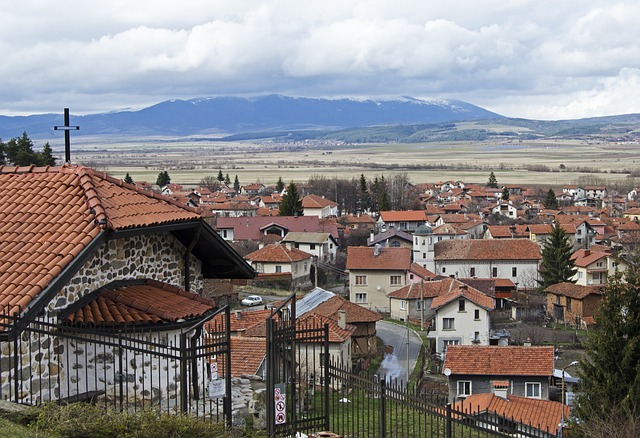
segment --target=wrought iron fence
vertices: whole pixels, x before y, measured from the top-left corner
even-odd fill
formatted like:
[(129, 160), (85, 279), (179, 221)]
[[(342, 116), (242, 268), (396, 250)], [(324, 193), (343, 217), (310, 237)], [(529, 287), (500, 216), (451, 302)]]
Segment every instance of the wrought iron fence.
[[(34, 405), (52, 401), (59, 402), (89, 401), (115, 409), (133, 411), (149, 409), (170, 413), (187, 413), (231, 424), (231, 374), (225, 371), (230, 369), (229, 307), (226, 307), (191, 326), (183, 324), (159, 325), (151, 329), (67, 325), (46, 313), (31, 321), (21, 321), (18, 314), (0, 313), (0, 398), (18, 403)], [(215, 322), (210, 320), (222, 314)]]

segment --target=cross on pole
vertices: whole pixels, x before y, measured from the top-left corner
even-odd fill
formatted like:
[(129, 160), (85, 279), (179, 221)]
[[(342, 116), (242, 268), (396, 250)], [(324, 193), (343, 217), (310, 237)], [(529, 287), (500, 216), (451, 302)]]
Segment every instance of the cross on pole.
[(65, 134), (65, 163), (70, 163), (71, 159), (70, 158), (70, 130), (79, 130), (79, 126), (70, 126), (69, 113), (69, 108), (64, 108), (64, 126), (54, 126), (54, 130), (63, 130)]

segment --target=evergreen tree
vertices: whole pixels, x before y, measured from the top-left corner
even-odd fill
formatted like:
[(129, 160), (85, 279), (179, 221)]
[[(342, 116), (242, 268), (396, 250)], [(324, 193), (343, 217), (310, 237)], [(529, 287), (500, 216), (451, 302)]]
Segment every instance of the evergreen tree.
[(123, 181), (126, 183), (130, 184), (134, 184), (134, 182), (132, 178), (128, 172), (127, 172), (125, 176)]
[(276, 184), (276, 192), (281, 194), (285, 187), (285, 185), (281, 177), (280, 176)]
[(391, 205), (387, 188), (387, 185), (383, 174), (378, 182), (378, 189), (376, 193), (378, 207), (378, 211), (388, 211), (391, 209)]
[(497, 180), (493, 171), (492, 171), (489, 176), (488, 182), (487, 183), (487, 187), (494, 188), (498, 188), (498, 184)]
[(572, 413), (579, 421), (576, 425), (578, 436), (593, 437), (613, 436), (620, 437), (638, 436), (640, 425), (638, 421), (640, 414), (640, 278), (637, 264), (625, 271), (624, 276), (617, 274), (609, 279), (596, 319), (596, 325), (594, 330), (589, 331), (586, 343), (586, 356), (579, 362), (578, 371), (581, 380), (575, 409)]
[(539, 270), (540, 279), (537, 280), (540, 286), (543, 290), (550, 285), (563, 282), (570, 282), (575, 283), (575, 280), (569, 280), (578, 272), (571, 257), (572, 253), (572, 246), (569, 237), (563, 229), (556, 223), (553, 228), (551, 233), (544, 245), (541, 256), (542, 257)]
[(510, 196), (509, 189), (508, 191), (507, 187), (503, 187), (502, 192), (501, 199), (504, 201), (508, 201)]
[(6, 160), (14, 165), (23, 166), (34, 164), (38, 164), (38, 158), (33, 149), (33, 143), (24, 131), (22, 136), (23, 137), (10, 139), (5, 146)]
[(543, 202), (544, 207), (547, 209), (553, 210), (557, 210), (558, 208), (558, 202), (555, 193), (552, 189), (549, 189)]
[(170, 175), (169, 177), (168, 171), (164, 170), (166, 171), (161, 171), (158, 175), (156, 182), (157, 186), (163, 187), (169, 184), (170, 184), (171, 180)]
[(224, 181), (225, 185), (228, 186), (232, 183), (231, 182), (228, 172), (225, 176)]
[(49, 144), (49, 142), (46, 142), (41, 153), (39, 155), (39, 161), (38, 165), (43, 166), (54, 166), (55, 164), (56, 159), (53, 157), (52, 153), (52, 149)]
[(2, 165), (6, 164), (6, 154), (5, 152), (6, 148), (6, 144), (0, 140), (0, 165)]
[(304, 213), (301, 200), (299, 196), (298, 190), (296, 185), (293, 181), (288, 185), (286, 193), (283, 196), (281, 201), (279, 205), (279, 214), (282, 216), (302, 216)]
[(224, 180), (224, 176), (221, 169), (220, 169), (218, 174), (217, 179), (219, 182), (223, 182)]
[(371, 207), (370, 197), (368, 187), (367, 181), (364, 175), (365, 174), (361, 174), (359, 181), (359, 196), (360, 200), (359, 204), (360, 206), (360, 210), (364, 212)]
[(233, 185), (234, 191), (238, 193), (240, 192), (240, 185), (239, 180), (237, 175), (235, 175), (235, 177)]

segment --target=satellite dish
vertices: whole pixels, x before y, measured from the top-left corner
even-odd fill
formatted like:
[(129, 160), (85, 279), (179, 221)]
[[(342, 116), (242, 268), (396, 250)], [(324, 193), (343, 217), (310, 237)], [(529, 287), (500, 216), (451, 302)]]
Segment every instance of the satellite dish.
[(381, 285), (377, 285), (376, 288), (379, 292), (381, 289)]
[(451, 371), (450, 368), (446, 368), (443, 370), (443, 374), (448, 377), (449, 376), (451, 375)]

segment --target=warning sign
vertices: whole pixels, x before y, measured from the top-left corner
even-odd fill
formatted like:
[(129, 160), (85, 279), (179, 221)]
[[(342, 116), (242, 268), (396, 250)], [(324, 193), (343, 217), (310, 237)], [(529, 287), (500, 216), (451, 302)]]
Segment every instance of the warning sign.
[(282, 424), (286, 423), (286, 395), (283, 391), (284, 389), (284, 385), (277, 385), (274, 391), (275, 413), (275, 424)]
[(219, 379), (215, 380), (209, 380), (209, 398), (222, 398), (226, 396), (226, 388), (224, 379)]

